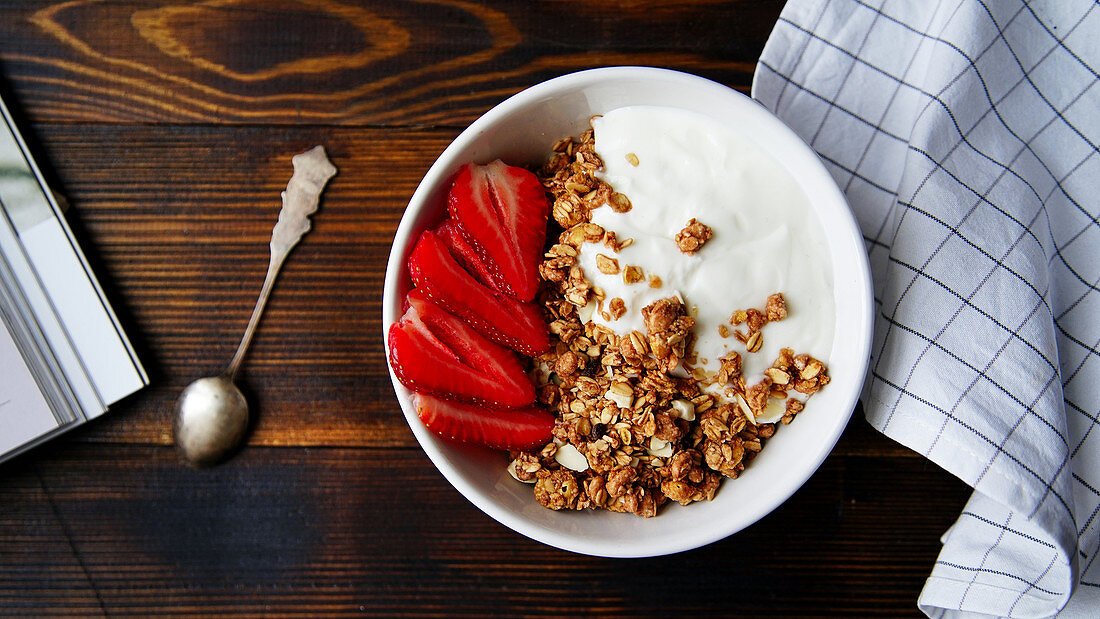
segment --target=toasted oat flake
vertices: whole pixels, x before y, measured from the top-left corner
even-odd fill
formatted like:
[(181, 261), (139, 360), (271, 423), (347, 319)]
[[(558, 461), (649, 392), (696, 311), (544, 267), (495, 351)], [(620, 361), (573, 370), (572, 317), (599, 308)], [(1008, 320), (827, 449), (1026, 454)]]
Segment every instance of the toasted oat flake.
[(811, 379), (817, 376), (822, 371), (823, 367), (820, 362), (814, 361), (806, 366), (800, 373), (803, 379)]
[(632, 203), (626, 195), (617, 192), (610, 195), (609, 204), (614, 212), (623, 213), (629, 212), (632, 208)]
[(623, 271), (623, 278), (625, 283), (632, 284), (644, 281), (645, 277), (643, 270), (640, 267), (632, 265), (627, 265)]
[(632, 166), (637, 167), (640, 162), (636, 154), (631, 152), (626, 154), (625, 158)]
[(625, 302), (620, 297), (614, 297), (609, 301), (608, 310), (611, 320), (617, 320), (623, 316), (626, 312)]
[(593, 223), (585, 223), (582, 228), (584, 240), (591, 243), (597, 243), (605, 237), (606, 230), (597, 224)]
[(748, 352), (754, 353), (759, 351), (763, 344), (763, 338), (761, 332), (755, 332), (750, 335), (745, 343)]
[(618, 274), (621, 271), (617, 259), (609, 257), (603, 254), (596, 254), (596, 261), (597, 267), (602, 273), (610, 275)]
[(568, 181), (564, 184), (566, 188), (578, 194), (586, 194), (591, 191), (592, 188), (586, 184), (581, 183), (574, 181)]

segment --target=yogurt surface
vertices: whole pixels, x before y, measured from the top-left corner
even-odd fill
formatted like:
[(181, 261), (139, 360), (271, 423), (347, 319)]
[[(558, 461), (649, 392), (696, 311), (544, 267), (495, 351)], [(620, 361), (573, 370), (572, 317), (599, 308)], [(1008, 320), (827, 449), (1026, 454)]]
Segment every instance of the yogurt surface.
[[(579, 261), (587, 279), (605, 291), (607, 301), (616, 296), (625, 302), (626, 314), (611, 321), (594, 312), (590, 318), (619, 334), (645, 330), (641, 309), (658, 299), (679, 295), (695, 320), (697, 367), (714, 374), (720, 368), (718, 358), (732, 350), (741, 353), (746, 385), (758, 382), (784, 346), (827, 362), (832, 346), (835, 318), (832, 264), (815, 212), (792, 176), (771, 157), (723, 123), (695, 112), (656, 106), (633, 106), (616, 109), (594, 120), (595, 147), (605, 166), (599, 177), (631, 200), (632, 209), (621, 214), (606, 205), (591, 211), (591, 221), (634, 243), (615, 254), (602, 244), (584, 244)], [(765, 307), (766, 297), (778, 291), (786, 297), (787, 318), (762, 328), (763, 347), (752, 354), (733, 335), (734, 329), (748, 330), (728, 323), (734, 310)], [(595, 263), (597, 253), (616, 258), (620, 264), (640, 267), (647, 278), (659, 276), (661, 287), (651, 287), (648, 282), (626, 284), (621, 275), (602, 274)], [(713, 230), (713, 237), (692, 256), (681, 252), (674, 239), (693, 217)], [(771, 422), (783, 414), (770, 408), (760, 421)], [(720, 335), (721, 324), (730, 330), (727, 338)]]

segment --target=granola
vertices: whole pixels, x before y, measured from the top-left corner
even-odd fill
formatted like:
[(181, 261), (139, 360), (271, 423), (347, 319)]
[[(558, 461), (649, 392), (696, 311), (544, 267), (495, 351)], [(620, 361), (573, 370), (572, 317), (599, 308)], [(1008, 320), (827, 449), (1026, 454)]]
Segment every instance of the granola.
[[(553, 510), (598, 508), (650, 517), (671, 500), (684, 505), (714, 498), (723, 477), (737, 479), (776, 431), (776, 424), (756, 420), (775, 401), (783, 406), (782, 424), (788, 423), (804, 409), (805, 400), (829, 382), (828, 370), (822, 361), (784, 348), (760, 380), (746, 385), (741, 354), (732, 350), (718, 359), (718, 372), (702, 371), (693, 350), (695, 320), (682, 299), (672, 293), (641, 308), (645, 331), (618, 333), (589, 319), (597, 311), (605, 321), (618, 320), (626, 311), (623, 299), (609, 296), (587, 279), (578, 259), (584, 243), (598, 243), (607, 249), (596, 256), (597, 270), (606, 275), (621, 275), (625, 283), (661, 289), (663, 282), (615, 256), (631, 242), (591, 222), (591, 210), (606, 207), (624, 213), (631, 211), (631, 201), (596, 176), (603, 163), (595, 151), (591, 129), (578, 139), (564, 138), (538, 176), (553, 199), (552, 216), (560, 227), (539, 268), (543, 286), (538, 298), (550, 322), (551, 350), (531, 360), (539, 401), (557, 414), (552, 440), (535, 453), (513, 453), (508, 470), (518, 480), (533, 484), (537, 502)], [(764, 309), (735, 310), (730, 317), (732, 333), (750, 355), (760, 352), (764, 326), (787, 317), (785, 297), (776, 292), (766, 300)], [(682, 252), (693, 254), (712, 238), (711, 228), (693, 218), (674, 239)], [(631, 165), (640, 165), (637, 156), (627, 158)]]
[(691, 255), (695, 254), (704, 244), (712, 238), (713, 232), (710, 227), (692, 218), (682, 230), (676, 235), (675, 240), (680, 251), (686, 254)]

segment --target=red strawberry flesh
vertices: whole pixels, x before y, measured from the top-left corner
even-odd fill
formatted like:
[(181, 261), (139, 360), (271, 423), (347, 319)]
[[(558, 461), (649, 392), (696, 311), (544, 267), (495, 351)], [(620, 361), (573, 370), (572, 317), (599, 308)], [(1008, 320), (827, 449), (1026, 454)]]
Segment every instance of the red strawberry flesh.
[(484, 337), (461, 320), (436, 305), (420, 291), (413, 289), (408, 295), (409, 308), (399, 321), (390, 326), (388, 339), (390, 364), (399, 381), (412, 390), (461, 401), (500, 407), (524, 406), (535, 401), (534, 388), (514, 353)]
[(422, 233), (409, 258), (409, 272), (418, 290), (449, 312), (461, 318), (483, 335), (525, 355), (534, 356), (544, 352), (549, 346), (548, 328), (539, 306), (532, 303), (524, 303), (490, 289), (480, 283), (460, 266), (436, 232), (429, 230)]
[(535, 405), (508, 410), (498, 410), (444, 400), (421, 394), (414, 394), (412, 401), (418, 415), (427, 428), (448, 440), (478, 444), (501, 450), (529, 450), (542, 446), (550, 440), (555, 420), (552, 414)]
[(455, 221), (449, 217), (441, 223), (435, 230), (442, 241), (446, 244), (452, 255), (478, 282), (493, 290), (500, 292), (500, 288), (494, 283), (491, 271), (479, 253), (469, 243)]
[(448, 199), (449, 212), (475, 251), (481, 255), (493, 281), (500, 290), (521, 301), (531, 301), (537, 293), (539, 282), (537, 270), (545, 240), (549, 203), (541, 183), (534, 174), (522, 168), (511, 166), (497, 160), (485, 165), (468, 164), (460, 170), (452, 186)]

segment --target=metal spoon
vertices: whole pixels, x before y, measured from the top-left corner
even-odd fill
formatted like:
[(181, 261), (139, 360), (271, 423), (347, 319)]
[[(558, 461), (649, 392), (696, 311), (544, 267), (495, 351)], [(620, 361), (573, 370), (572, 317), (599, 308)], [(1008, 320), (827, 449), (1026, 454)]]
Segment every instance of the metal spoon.
[(328, 159), (322, 145), (292, 157), (294, 172), (282, 196), (283, 206), (272, 232), (270, 262), (264, 283), (239, 347), (227, 368), (221, 375), (198, 379), (186, 387), (180, 395), (176, 408), (175, 439), (182, 456), (194, 466), (209, 466), (222, 461), (238, 447), (247, 429), (249, 418), (248, 404), (234, 381), (254, 334), (278, 274), (289, 252), (310, 228), (309, 216), (317, 210), (320, 196), (325, 185), (338, 171)]

